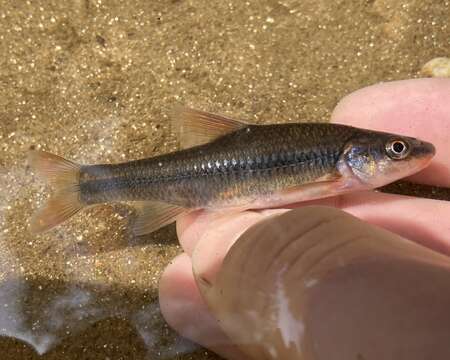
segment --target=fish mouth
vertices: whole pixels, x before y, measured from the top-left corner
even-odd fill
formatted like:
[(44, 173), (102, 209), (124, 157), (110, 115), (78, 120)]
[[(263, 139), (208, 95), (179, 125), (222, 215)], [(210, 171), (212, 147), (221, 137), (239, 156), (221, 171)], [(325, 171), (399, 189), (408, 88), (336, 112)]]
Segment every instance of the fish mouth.
[(410, 157), (411, 170), (413, 170), (408, 176), (412, 175), (420, 171), (429, 166), (433, 158), (436, 153), (436, 147), (431, 143), (419, 140), (416, 140), (413, 145), (413, 146), (409, 159)]

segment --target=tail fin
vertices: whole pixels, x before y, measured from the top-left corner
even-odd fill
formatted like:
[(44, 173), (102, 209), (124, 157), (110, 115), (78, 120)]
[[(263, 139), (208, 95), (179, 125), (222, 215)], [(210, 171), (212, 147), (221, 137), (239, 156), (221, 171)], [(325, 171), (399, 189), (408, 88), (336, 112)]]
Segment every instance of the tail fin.
[(79, 183), (80, 165), (53, 154), (41, 151), (33, 151), (29, 151), (28, 161), (33, 170), (40, 176), (47, 180), (56, 189), (56, 194), (50, 198), (46, 205), (35, 213), (31, 221), (30, 231), (37, 233), (46, 231), (63, 222), (78, 212), (83, 206), (79, 197)]

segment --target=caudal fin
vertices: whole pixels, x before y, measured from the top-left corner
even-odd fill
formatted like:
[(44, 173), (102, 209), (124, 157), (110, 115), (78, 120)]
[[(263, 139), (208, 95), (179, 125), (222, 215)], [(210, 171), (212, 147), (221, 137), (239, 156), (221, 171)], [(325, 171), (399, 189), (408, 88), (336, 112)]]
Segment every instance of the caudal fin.
[(28, 159), (29, 165), (37, 174), (45, 179), (54, 187), (56, 192), (41, 209), (34, 214), (31, 220), (30, 231), (37, 233), (46, 231), (63, 222), (78, 212), (84, 205), (80, 202), (79, 191), (79, 183), (80, 165), (53, 154), (41, 151), (34, 150), (29, 152)]

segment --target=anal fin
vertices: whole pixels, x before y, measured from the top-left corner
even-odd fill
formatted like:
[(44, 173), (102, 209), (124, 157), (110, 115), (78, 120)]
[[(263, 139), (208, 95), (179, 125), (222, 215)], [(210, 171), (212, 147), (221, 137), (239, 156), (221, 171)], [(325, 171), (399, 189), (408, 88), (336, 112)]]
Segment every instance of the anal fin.
[(188, 211), (188, 209), (167, 203), (154, 201), (140, 201), (134, 203), (134, 206), (137, 211), (137, 218), (133, 226), (133, 231), (136, 236), (139, 236), (153, 232), (175, 221), (177, 217), (183, 213)]

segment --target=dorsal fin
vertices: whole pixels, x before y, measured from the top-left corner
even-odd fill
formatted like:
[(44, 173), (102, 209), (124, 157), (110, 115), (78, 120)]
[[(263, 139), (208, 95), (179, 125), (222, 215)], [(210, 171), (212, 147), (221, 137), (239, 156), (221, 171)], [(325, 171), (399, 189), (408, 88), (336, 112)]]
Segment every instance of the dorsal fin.
[(172, 115), (172, 127), (179, 137), (180, 143), (182, 148), (187, 148), (209, 142), (221, 136), (239, 129), (247, 125), (246, 123), (219, 115), (180, 106), (175, 108)]

